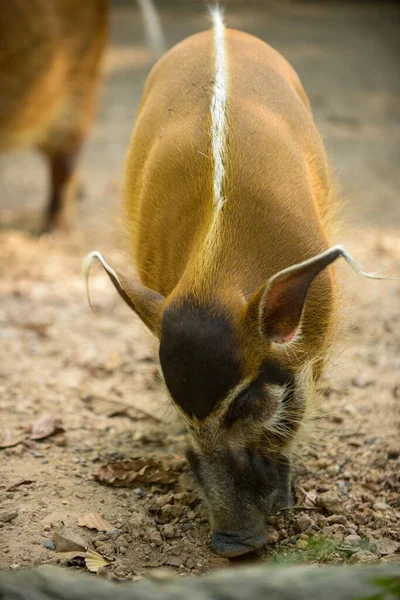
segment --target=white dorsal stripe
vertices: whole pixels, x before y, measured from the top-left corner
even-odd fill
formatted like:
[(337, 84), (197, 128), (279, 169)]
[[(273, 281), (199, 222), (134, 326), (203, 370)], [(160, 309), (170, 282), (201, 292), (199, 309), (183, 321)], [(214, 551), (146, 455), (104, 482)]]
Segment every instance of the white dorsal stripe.
[(212, 149), (214, 165), (213, 187), (214, 191), (214, 201), (218, 211), (224, 204), (224, 198), (222, 192), (225, 172), (224, 163), (225, 146), (226, 142), (227, 114), (228, 79), (227, 60), (225, 44), (225, 27), (221, 10), (217, 6), (210, 9), (214, 33), (214, 51), (215, 55), (214, 70), (215, 68), (213, 95), (211, 103), (211, 127)]

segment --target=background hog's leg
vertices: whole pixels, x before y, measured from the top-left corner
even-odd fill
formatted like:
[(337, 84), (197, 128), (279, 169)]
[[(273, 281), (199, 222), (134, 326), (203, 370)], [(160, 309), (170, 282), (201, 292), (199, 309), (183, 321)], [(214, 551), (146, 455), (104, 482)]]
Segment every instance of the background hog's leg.
[(79, 151), (79, 147), (69, 152), (61, 152), (54, 154), (48, 156), (50, 175), (50, 188), (49, 199), (42, 228), (40, 233), (47, 233), (56, 229), (66, 232), (69, 230), (76, 211), (76, 205), (79, 198), (80, 187), (76, 171), (76, 164)]
[(79, 29), (81, 35), (76, 39), (70, 32), (76, 30), (75, 23), (76, 15), (72, 9), (64, 15), (63, 28), (63, 43), (71, 52), (71, 60), (65, 82), (66, 92), (62, 107), (37, 145), (48, 158), (50, 165), (50, 196), (43, 225), (42, 232), (48, 232), (55, 229), (66, 231), (71, 227), (78, 203), (82, 196), (82, 189), (77, 176), (77, 161), (81, 147), (87, 136), (93, 123), (100, 79), (100, 67), (108, 36), (108, 21), (109, 5), (103, 0), (81, 3)]

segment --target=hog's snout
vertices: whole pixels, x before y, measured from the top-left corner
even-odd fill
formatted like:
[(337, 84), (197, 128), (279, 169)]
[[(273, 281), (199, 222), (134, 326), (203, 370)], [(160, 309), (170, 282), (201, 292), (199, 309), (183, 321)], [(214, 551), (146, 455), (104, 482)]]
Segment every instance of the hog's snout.
[(252, 533), (245, 531), (224, 532), (220, 531), (214, 531), (212, 534), (211, 545), (214, 551), (220, 555), (227, 558), (231, 558), (243, 555), (260, 550), (265, 546), (266, 542), (262, 534), (258, 533)]

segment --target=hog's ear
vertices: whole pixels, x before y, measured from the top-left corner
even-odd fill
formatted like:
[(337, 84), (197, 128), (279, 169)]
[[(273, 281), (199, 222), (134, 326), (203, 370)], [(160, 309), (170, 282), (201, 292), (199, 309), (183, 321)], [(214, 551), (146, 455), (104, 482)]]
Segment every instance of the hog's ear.
[(342, 247), (336, 246), (308, 260), (285, 269), (272, 276), (250, 299), (247, 310), (252, 319), (257, 319), (260, 331), (269, 341), (282, 344), (289, 343), (296, 335), (299, 330), (303, 311), (309, 287), (316, 276), (339, 257), (345, 255)]
[(84, 259), (82, 267), (82, 274), (85, 280), (87, 293), (89, 304), (93, 310), (90, 298), (88, 286), (88, 278), (91, 265), (97, 260), (99, 261), (108, 275), (114, 286), (127, 305), (137, 314), (149, 329), (158, 337), (160, 337), (161, 327), (161, 307), (164, 297), (158, 293), (144, 286), (137, 282), (127, 279), (122, 275), (114, 270), (105, 260), (100, 252), (93, 251)]

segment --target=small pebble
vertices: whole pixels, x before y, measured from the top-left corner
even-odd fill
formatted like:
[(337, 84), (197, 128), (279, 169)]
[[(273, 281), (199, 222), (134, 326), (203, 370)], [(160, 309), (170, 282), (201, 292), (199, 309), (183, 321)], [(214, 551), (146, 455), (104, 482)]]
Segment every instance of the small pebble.
[(347, 543), (354, 544), (354, 545), (360, 542), (361, 541), (361, 537), (359, 535), (355, 534), (350, 534), (344, 538)]
[(343, 504), (337, 494), (331, 491), (327, 491), (320, 495), (317, 499), (318, 505), (326, 509), (327, 512), (332, 515), (342, 514), (344, 509), (343, 508)]
[(352, 555), (349, 561), (350, 562), (362, 563), (366, 563), (377, 562), (378, 560), (377, 556), (371, 552), (363, 550), (359, 550), (359, 551)]
[(308, 542), (306, 540), (300, 539), (296, 541), (296, 547), (299, 549), (306, 549), (308, 546)]
[(377, 511), (385, 511), (389, 510), (390, 507), (385, 503), (381, 502), (378, 502), (373, 504), (373, 509)]
[(157, 531), (155, 531), (151, 533), (149, 537), (150, 541), (154, 543), (156, 546), (160, 546), (162, 543), (162, 538), (159, 532)]
[(11, 509), (7, 510), (4, 510), (0, 511), (0, 522), (4, 523), (8, 523), (12, 521), (17, 517), (19, 513), (18, 509)]
[(175, 532), (174, 528), (171, 524), (167, 524), (165, 525), (164, 525), (162, 530), (164, 535), (167, 539), (170, 539), (174, 537), (175, 536)]
[(50, 540), (45, 540), (44, 543), (44, 547), (50, 550), (55, 550), (55, 546), (53, 542)]
[(309, 528), (313, 523), (312, 519), (306, 514), (302, 514), (300, 515), (299, 515), (296, 521), (296, 523), (297, 527), (300, 532), (303, 532)]
[(267, 527), (264, 532), (264, 536), (267, 544), (275, 544), (279, 539), (279, 535), (277, 530), (271, 527)]
[(340, 524), (345, 525), (347, 524), (347, 520), (345, 516), (343, 515), (330, 515), (327, 519), (328, 523), (333, 524)]

